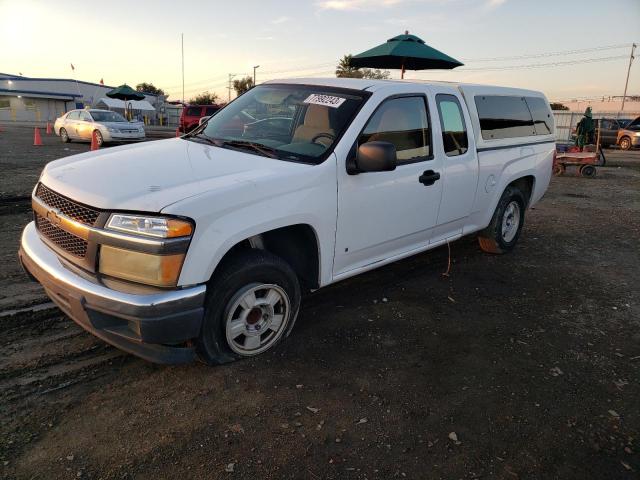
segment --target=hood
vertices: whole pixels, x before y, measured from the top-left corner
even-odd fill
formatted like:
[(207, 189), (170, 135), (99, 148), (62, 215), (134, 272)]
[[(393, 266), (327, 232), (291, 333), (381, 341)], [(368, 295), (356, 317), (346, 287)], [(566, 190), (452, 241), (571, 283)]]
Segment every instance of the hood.
[(311, 167), (307, 165), (278, 160), (176, 138), (103, 149), (69, 157), (49, 163), (43, 172), (41, 181), (51, 189), (74, 200), (101, 209), (158, 212), (167, 205), (218, 188), (227, 188), (248, 183), (253, 184), (265, 179)]

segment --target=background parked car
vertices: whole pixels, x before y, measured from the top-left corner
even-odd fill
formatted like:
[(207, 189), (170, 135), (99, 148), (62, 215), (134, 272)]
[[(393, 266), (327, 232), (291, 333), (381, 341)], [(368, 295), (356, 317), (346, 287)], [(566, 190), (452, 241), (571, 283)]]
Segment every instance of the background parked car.
[(618, 135), (618, 131), (631, 121), (628, 119), (603, 118), (598, 120), (600, 128), (600, 142), (602, 147), (608, 147), (617, 144)]
[(221, 107), (217, 105), (188, 105), (183, 108), (182, 113), (180, 118), (179, 131), (186, 133), (199, 125), (199, 120), (203, 117), (209, 117), (219, 110)]
[(144, 126), (139, 122), (129, 122), (119, 113), (107, 110), (90, 109), (86, 110), (73, 110), (58, 118), (54, 124), (54, 133), (61, 137), (62, 142), (68, 142), (72, 140), (85, 141), (91, 141), (93, 133), (96, 132), (97, 143), (101, 147), (104, 143), (113, 142), (141, 140), (145, 138)]
[(628, 150), (634, 147), (640, 147), (640, 118), (639, 116), (627, 125), (620, 129), (617, 133), (617, 143), (622, 150)]

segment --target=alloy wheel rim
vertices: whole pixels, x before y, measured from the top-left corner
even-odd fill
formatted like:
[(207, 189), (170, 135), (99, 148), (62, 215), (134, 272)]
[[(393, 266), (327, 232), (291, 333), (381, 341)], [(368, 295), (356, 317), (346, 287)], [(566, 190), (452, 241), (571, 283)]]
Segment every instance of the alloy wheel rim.
[(503, 215), (501, 235), (503, 240), (508, 243), (514, 239), (518, 230), (520, 223), (520, 205), (515, 201), (511, 201), (507, 206)]
[(280, 286), (273, 284), (250, 284), (241, 289), (231, 300), (225, 314), (225, 332), (228, 345), (235, 353), (245, 356), (256, 355), (265, 351), (276, 343), (286, 329), (290, 315), (290, 301), (288, 295)]

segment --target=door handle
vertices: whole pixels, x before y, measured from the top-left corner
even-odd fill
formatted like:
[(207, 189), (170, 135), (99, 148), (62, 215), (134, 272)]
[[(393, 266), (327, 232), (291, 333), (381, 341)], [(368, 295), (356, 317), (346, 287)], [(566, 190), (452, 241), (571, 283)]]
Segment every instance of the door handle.
[(419, 182), (427, 186), (433, 185), (436, 181), (440, 179), (440, 174), (439, 172), (435, 172), (432, 170), (426, 170), (419, 178)]

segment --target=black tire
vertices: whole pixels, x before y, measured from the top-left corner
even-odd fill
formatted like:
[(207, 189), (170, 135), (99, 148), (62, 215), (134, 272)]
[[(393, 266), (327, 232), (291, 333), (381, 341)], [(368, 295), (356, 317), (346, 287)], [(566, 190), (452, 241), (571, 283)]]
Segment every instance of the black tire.
[[(205, 304), (205, 312), (202, 329), (197, 342), (198, 355), (203, 362), (212, 365), (223, 364), (245, 357), (253, 356), (270, 350), (288, 336), (296, 320), (301, 300), (301, 291), (297, 276), (290, 266), (283, 259), (263, 250), (245, 250), (222, 262), (209, 284)], [(275, 285), (286, 293), (289, 311), (280, 328), (266, 349), (256, 353), (242, 354), (234, 350), (227, 337), (227, 322), (232, 315), (231, 308), (238, 300), (238, 295), (255, 285)], [(272, 332), (266, 327), (262, 335), (268, 335)]]
[(59, 132), (61, 140), (64, 143), (68, 143), (71, 141), (65, 128), (63, 127), (61, 128), (60, 128)]
[(630, 149), (631, 147), (631, 140), (630, 138), (625, 136), (620, 139), (619, 144), (620, 148), (625, 151)]
[(596, 176), (596, 171), (597, 173), (596, 167), (592, 165), (584, 165), (579, 169), (580, 173), (583, 177), (592, 178)]
[(102, 147), (104, 144), (104, 140), (102, 135), (100, 131), (99, 130), (95, 130), (94, 132), (96, 137), (96, 142), (98, 146), (98, 147)]
[[(481, 231), (478, 237), (479, 243), (482, 250), (489, 253), (500, 254), (510, 252), (515, 246), (519, 238), (524, 223), (525, 215), (526, 201), (525, 196), (521, 190), (514, 186), (508, 186), (503, 193), (488, 227)], [(509, 235), (505, 236), (503, 226), (505, 222), (505, 215), (507, 215), (507, 226), (509, 223), (509, 213), (516, 209), (512, 204), (517, 204), (518, 216), (518, 221), (516, 226), (511, 223), (512, 229), (507, 230)], [(511, 230), (515, 227), (515, 231)]]

